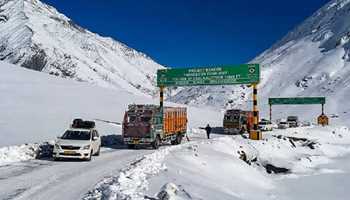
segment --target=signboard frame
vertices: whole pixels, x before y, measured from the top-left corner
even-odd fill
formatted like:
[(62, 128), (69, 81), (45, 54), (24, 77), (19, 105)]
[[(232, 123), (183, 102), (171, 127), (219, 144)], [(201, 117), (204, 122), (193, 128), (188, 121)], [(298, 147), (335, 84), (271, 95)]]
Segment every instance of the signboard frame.
[(258, 84), (260, 80), (260, 64), (243, 64), (241, 65), (235, 65), (212, 67), (190, 68), (161, 69), (157, 71), (157, 87), (182, 86), (192, 86), (215, 85), (223, 85), (246, 84)]
[(325, 104), (326, 102), (326, 98), (324, 97), (286, 97), (282, 98), (269, 98), (268, 103), (271, 105), (298, 105), (315, 104)]

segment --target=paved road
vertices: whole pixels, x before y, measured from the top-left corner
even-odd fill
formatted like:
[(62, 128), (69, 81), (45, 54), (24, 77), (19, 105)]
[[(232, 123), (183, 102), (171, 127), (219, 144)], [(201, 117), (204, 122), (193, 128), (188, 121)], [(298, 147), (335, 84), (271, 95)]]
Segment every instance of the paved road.
[(46, 200), (79, 199), (97, 183), (103, 178), (115, 174), (120, 170), (127, 166), (131, 162), (145, 154), (152, 153), (154, 150), (138, 150), (116, 149), (110, 149), (104, 148), (99, 157), (93, 157), (92, 162), (66, 161), (55, 162), (51, 160), (35, 160), (13, 164), (12, 165), (0, 167), (0, 199), (22, 199), (27, 200), (31, 199), (36, 200)]
[[(100, 156), (92, 158), (91, 162), (77, 161), (62, 161), (56, 162), (52, 160), (34, 160), (16, 163), (6, 166), (0, 167), (0, 200), (7, 200), (14, 199), (19, 200), (45, 200), (80, 199), (100, 181), (105, 177), (118, 175), (118, 172), (126, 167), (131, 163), (146, 154), (156, 151), (151, 149), (143, 149), (129, 150), (121, 145), (110, 148), (102, 148)], [(189, 137), (193, 141), (198, 141), (202, 140), (207, 141), (205, 133)], [(220, 135), (213, 134), (212, 137), (220, 137)], [(167, 148), (166, 144), (160, 148)], [(187, 143), (186, 139), (184, 139), (183, 143)]]

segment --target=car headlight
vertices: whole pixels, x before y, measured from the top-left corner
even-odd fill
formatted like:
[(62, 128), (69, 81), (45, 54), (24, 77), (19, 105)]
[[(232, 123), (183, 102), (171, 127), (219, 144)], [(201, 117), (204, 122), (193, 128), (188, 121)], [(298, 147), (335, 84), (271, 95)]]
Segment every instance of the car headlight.
[(90, 149), (90, 145), (85, 145), (87, 146), (84, 146), (81, 148), (85, 150)]

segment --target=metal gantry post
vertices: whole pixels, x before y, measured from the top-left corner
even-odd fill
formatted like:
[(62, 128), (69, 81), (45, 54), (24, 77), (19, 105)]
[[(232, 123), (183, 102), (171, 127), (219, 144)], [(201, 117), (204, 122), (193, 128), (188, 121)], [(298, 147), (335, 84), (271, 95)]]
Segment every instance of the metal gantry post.
[(272, 104), (269, 104), (269, 119), (271, 123), (272, 121)]
[(329, 124), (329, 118), (325, 115), (324, 110), (324, 104), (321, 104), (322, 108), (321, 106), (322, 111), (321, 115), (317, 118), (317, 121), (319, 125), (325, 126)]
[(254, 124), (254, 130), (258, 130), (258, 114), (257, 99), (257, 85), (255, 84), (253, 84), (253, 108)]
[(257, 84), (253, 84), (253, 118), (254, 116), (253, 123), (253, 130), (251, 130), (249, 134), (249, 138), (253, 140), (258, 140), (262, 139), (261, 133), (258, 129), (259, 114), (258, 110), (257, 97)]
[(164, 86), (160, 86), (160, 108), (163, 109), (164, 101)]
[(321, 107), (322, 111), (322, 115), (324, 115), (324, 104), (322, 104), (322, 109)]
[(161, 118), (160, 118), (163, 129), (162, 127), (163, 131), (164, 129), (164, 125), (163, 127), (164, 121), (164, 86), (160, 86), (160, 112)]

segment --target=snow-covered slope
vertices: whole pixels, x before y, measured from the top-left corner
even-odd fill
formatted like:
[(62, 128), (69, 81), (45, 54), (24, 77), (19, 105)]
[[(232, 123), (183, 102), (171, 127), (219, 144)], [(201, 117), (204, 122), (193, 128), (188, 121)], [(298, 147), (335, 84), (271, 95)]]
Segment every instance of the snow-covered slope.
[[(350, 0), (333, 0), (327, 4), (289, 33), (285, 37), (255, 59), (250, 63), (260, 63), (262, 67), (261, 84), (259, 84), (259, 93), (260, 105), (264, 111), (266, 111), (268, 97), (291, 96), (326, 96), (328, 102), (326, 108), (328, 112), (346, 115), (350, 109), (350, 104), (348, 100), (350, 91), (350, 56)], [(180, 90), (172, 99), (178, 102), (199, 105), (211, 105), (219, 107), (241, 107), (250, 108), (251, 89), (240, 86), (201, 87)], [(318, 109), (319, 113), (319, 107), (310, 107), (313, 109)], [(302, 107), (303, 111), (309, 107)], [(314, 115), (316, 112), (309, 112)], [(261, 113), (266, 116), (266, 112)]]
[(56, 9), (37, 0), (0, 0), (0, 59), (27, 68), (45, 72), (57, 76), (71, 78), (80, 81), (84, 81), (107, 87), (120, 88), (133, 93), (142, 94), (155, 94), (155, 76), (156, 70), (162, 67), (144, 54), (132, 49), (121, 43), (110, 38), (102, 37), (87, 30), (77, 25), (73, 21), (57, 11)]
[[(4, 146), (46, 141), (55, 139), (55, 137), (61, 135), (71, 122), (73, 118), (80, 117), (86, 119), (102, 119), (112, 121), (121, 122), (128, 104), (137, 103), (158, 103), (159, 100), (133, 94), (122, 89), (116, 89), (104, 88), (97, 86), (92, 86), (87, 83), (78, 82), (48, 75), (40, 72), (30, 70), (0, 61), (0, 67), (1, 71), (0, 76), (0, 147)], [(207, 123), (214, 125), (219, 125), (221, 117), (219, 113), (201, 109), (189, 108), (189, 126), (194, 127), (203, 126)], [(116, 128), (104, 127), (102, 123), (98, 123), (97, 127), (101, 134), (106, 135), (117, 134), (121, 134), (121, 128)], [(208, 116), (203, 118), (198, 116)]]
[[(285, 130), (276, 130), (264, 133), (264, 140), (254, 141), (245, 139), (240, 136), (222, 136), (216, 135), (211, 139), (199, 139), (182, 145), (165, 148), (145, 156), (117, 174), (102, 180), (83, 199), (129, 199), (133, 200), (146, 199), (174, 200), (211, 199), (230, 200), (263, 199), (347, 199), (349, 192), (346, 188), (349, 178), (349, 156), (350, 132), (348, 128), (331, 126), (325, 127), (297, 127)], [(193, 132), (189, 134), (191, 138), (198, 134)], [(337, 184), (344, 180), (344, 184)], [(310, 190), (310, 186), (317, 189)], [(204, 133), (197, 135), (203, 137)]]

